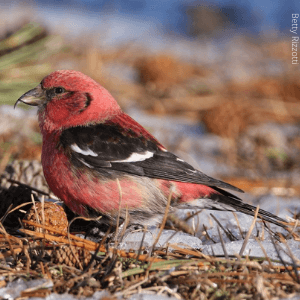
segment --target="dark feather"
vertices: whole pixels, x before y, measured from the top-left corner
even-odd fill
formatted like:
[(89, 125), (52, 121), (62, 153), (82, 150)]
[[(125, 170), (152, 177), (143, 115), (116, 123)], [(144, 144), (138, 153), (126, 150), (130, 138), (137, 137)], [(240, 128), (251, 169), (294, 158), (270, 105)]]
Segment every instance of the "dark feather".
[[(214, 194), (210, 195), (210, 199), (218, 203), (231, 207), (237, 211), (253, 216), (255, 215), (256, 207), (249, 204), (243, 202), (241, 199), (234, 195), (228, 192), (223, 190), (216, 187), (213, 188), (221, 194)], [(282, 227), (287, 228), (281, 222), (285, 223), (287, 222), (283, 219), (269, 212), (262, 209), (259, 209), (259, 211), (258, 216), (262, 219)], [(215, 209), (212, 206), (211, 209)]]
[[(161, 150), (161, 148), (154, 138), (152, 140), (144, 136), (129, 129), (125, 129), (117, 124), (113, 124), (109, 123), (86, 126), (80, 126), (67, 129), (62, 133), (60, 141), (67, 152), (71, 153), (72, 157), (84, 164), (96, 170), (100, 168), (107, 168), (114, 170), (128, 173), (139, 176), (146, 176), (150, 178), (154, 178), (177, 181), (193, 183), (230, 189), (241, 192), (242, 190), (219, 180), (214, 179), (195, 169), (190, 165), (180, 159), (175, 155), (169, 152)], [(123, 161), (127, 159), (134, 153), (142, 155), (149, 152), (153, 153), (153, 156), (140, 161), (130, 162)], [(82, 151), (82, 153), (74, 151), (70, 146), (77, 145)], [(97, 155), (88, 155), (83, 151), (91, 151)]]

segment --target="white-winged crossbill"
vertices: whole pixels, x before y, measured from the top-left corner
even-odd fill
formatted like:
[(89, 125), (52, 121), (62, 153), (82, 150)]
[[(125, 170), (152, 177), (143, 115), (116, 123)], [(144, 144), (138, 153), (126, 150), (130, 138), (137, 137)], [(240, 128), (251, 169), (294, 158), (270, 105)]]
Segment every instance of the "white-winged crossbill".
[[(227, 183), (211, 178), (168, 151), (147, 131), (129, 116), (123, 112), (115, 100), (106, 89), (87, 76), (77, 71), (69, 70), (60, 70), (52, 73), (43, 79), (37, 87), (29, 91), (19, 98), (16, 104), (20, 101), (30, 105), (38, 106), (38, 115), (41, 132), (43, 137), (42, 156), (43, 171), (50, 188), (73, 212), (88, 217), (102, 215), (112, 221), (116, 221), (120, 209), (120, 217), (124, 219), (127, 211), (129, 215), (129, 224), (135, 224), (146, 225), (160, 222), (164, 213), (171, 186), (173, 186), (171, 206), (171, 211), (177, 208), (195, 207), (221, 210), (238, 211), (254, 216), (255, 207), (245, 203), (240, 198), (222, 189), (229, 189), (240, 192), (241, 190)], [(264, 210), (259, 210), (259, 216), (267, 221), (280, 225), (284, 220)]]

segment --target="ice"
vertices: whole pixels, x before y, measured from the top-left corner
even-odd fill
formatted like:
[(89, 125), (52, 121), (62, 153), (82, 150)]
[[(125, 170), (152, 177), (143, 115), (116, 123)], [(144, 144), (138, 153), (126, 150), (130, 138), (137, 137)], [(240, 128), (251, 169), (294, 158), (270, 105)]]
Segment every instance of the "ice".
[(300, 295), (297, 295), (292, 297), (286, 298), (280, 298), (277, 300), (300, 300)]
[(17, 280), (7, 284), (8, 285), (4, 288), (0, 289), (0, 297), (3, 299), (15, 299), (15, 298), (20, 296), (21, 291), (22, 291), (27, 288), (28, 288), (24, 280), (20, 278)]
[[(229, 230), (237, 240), (243, 239), (246, 235), (253, 221), (253, 217), (236, 211), (236, 215), (239, 221), (239, 227), (234, 215), (230, 212), (211, 212), (221, 224), (224, 228)], [(270, 233), (264, 226), (260, 219), (257, 219), (255, 226), (252, 232), (252, 236), (262, 236), (262, 238), (267, 240), (271, 240)], [(219, 234), (217, 228), (217, 224), (214, 220), (214, 226), (207, 231), (210, 237), (212, 237), (214, 241), (219, 241)], [(275, 232), (279, 232), (282, 233), (287, 234), (287, 231), (283, 228), (270, 223), (268, 223), (269, 228)], [(229, 240), (222, 229), (221, 232), (225, 241), (229, 241)], [(244, 235), (242, 236), (240, 232), (240, 228)]]
[(18, 278), (18, 279), (12, 282), (8, 283), (6, 287), (1, 289), (0, 290), (0, 298), (3, 299), (14, 299), (18, 297), (20, 297), (21, 292), (24, 290), (31, 288), (38, 287), (52, 287), (53, 285), (52, 281), (47, 279), (38, 279), (27, 281), (21, 278)]
[[(156, 245), (156, 248), (163, 247), (167, 247), (168, 245), (175, 244), (181, 247), (186, 248), (186, 247), (191, 248), (200, 249), (202, 246), (202, 241), (198, 238), (182, 232), (177, 232), (173, 230), (163, 230), (163, 231)], [(121, 249), (129, 251), (130, 249), (137, 250), (140, 248), (142, 239), (143, 239), (144, 232), (142, 231), (131, 232), (126, 235), (119, 246)], [(145, 237), (143, 243), (143, 247), (149, 249), (153, 244), (159, 231), (157, 228), (149, 228), (145, 234)]]
[(168, 300), (175, 300), (179, 298), (164, 296), (165, 295), (149, 294), (141, 293), (143, 294), (136, 294), (132, 296), (131, 296), (130, 300)]
[[(34, 297), (28, 298), (31, 300), (75, 300), (76, 298), (72, 295), (66, 294), (68, 293), (63, 294), (59, 294), (53, 293), (51, 294), (45, 298), (38, 297)], [(89, 298), (86, 298), (86, 300), (89, 300)]]
[[(252, 257), (265, 257), (264, 253), (261, 247), (257, 241), (253, 239), (250, 239), (247, 244), (245, 249), (243, 255), (248, 255)], [(205, 245), (202, 251), (205, 254), (209, 255), (224, 256), (224, 252), (221, 243), (216, 243), (218, 244)], [(241, 241), (233, 241), (225, 244), (226, 251), (229, 256), (233, 256), (239, 253), (244, 241), (240, 240)], [(267, 254), (269, 258), (280, 262), (277, 252), (272, 242), (268, 241), (260, 241)], [(275, 241), (276, 245), (282, 259), (284, 261), (288, 263), (293, 263), (285, 244)], [(300, 253), (299, 242), (290, 239), (287, 243), (296, 260), (297, 259), (300, 259)]]
[[(108, 292), (104, 291), (98, 291), (94, 293), (92, 297), (81, 297), (79, 298), (70, 294), (64, 293), (66, 294), (59, 294), (53, 293), (45, 298), (36, 297), (32, 297), (28, 299), (31, 300), (76, 300), (80, 299), (89, 300), (94, 300), (109, 299), (112, 297), (111, 296)], [(130, 300), (174, 300), (178, 298), (162, 295), (142, 293), (141, 293), (139, 294), (135, 294), (128, 298)], [(114, 296), (114, 299), (125, 299), (121, 297), (119, 297), (115, 298)], [(14, 299), (12, 298), (4, 298), (7, 299)]]
[[(205, 230), (204, 226), (205, 226), (210, 237), (215, 241), (219, 241), (219, 234), (217, 228), (218, 225), (211, 215), (213, 215), (221, 224), (225, 228), (230, 230), (237, 239), (241, 239), (242, 237), (238, 228), (238, 225), (236, 221), (232, 212), (222, 211), (208, 210), (204, 210), (192, 218), (188, 220), (187, 224), (197, 232), (196, 236), (202, 236)], [(236, 213), (238, 217), (241, 230), (246, 233), (251, 225), (253, 220), (253, 217), (240, 213)], [(197, 212), (198, 211), (186, 209), (178, 211), (179, 217), (184, 218), (189, 214)], [(222, 230), (221, 231), (223, 236), (224, 241), (229, 241)]]
[[(63, 294), (59, 294), (53, 293), (45, 298), (35, 297), (28, 298), (31, 300), (76, 300), (80, 299), (91, 300), (100, 300), (106, 298), (107, 300), (110, 296), (110, 294), (106, 291), (96, 291), (93, 295), (92, 297), (79, 297), (79, 298), (70, 294), (65, 293)], [(115, 298), (118, 299), (120, 298)]]
[[(232, 212), (211, 210), (203, 210), (192, 218), (187, 221), (188, 225), (196, 231), (196, 236), (201, 237), (205, 229), (203, 225), (207, 228), (207, 232), (213, 241), (219, 241), (219, 234), (217, 228), (217, 223), (211, 215), (215, 216), (215, 217), (223, 227), (231, 231), (235, 238), (239, 240), (243, 238), (248, 231), (253, 221), (253, 217), (239, 212), (235, 212), (238, 219), (238, 224)], [(259, 205), (261, 209), (268, 211), (286, 220), (289, 217), (293, 217), (293, 212), (297, 212), (299, 207), (299, 198), (294, 197), (290, 198), (280, 197), (272, 195), (267, 195), (260, 198), (259, 201), (255, 201), (254, 197), (245, 194), (245, 202), (254, 202), (256, 206)], [(270, 241), (270, 235), (268, 230), (262, 226), (262, 220), (258, 219), (255, 226), (252, 235), (265, 235), (262, 237)], [(177, 214), (179, 218), (184, 219), (189, 215), (198, 212), (194, 209), (185, 209), (181, 210), (178, 210)], [(285, 235), (288, 233), (285, 229), (281, 227), (268, 222), (267, 223), (268, 226), (272, 231), (281, 233)], [(221, 231), (225, 242), (231, 241), (226, 236), (222, 229)], [(243, 233), (243, 237), (240, 233), (240, 228)]]

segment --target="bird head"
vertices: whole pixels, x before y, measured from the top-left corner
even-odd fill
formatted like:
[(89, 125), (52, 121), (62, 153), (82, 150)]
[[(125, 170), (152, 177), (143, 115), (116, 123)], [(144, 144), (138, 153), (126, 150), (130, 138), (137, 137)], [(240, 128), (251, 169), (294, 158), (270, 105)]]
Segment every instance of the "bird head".
[(40, 126), (42, 130), (49, 131), (72, 127), (80, 125), (85, 125), (102, 122), (118, 114), (121, 110), (119, 106), (110, 93), (99, 84), (87, 76), (78, 71), (70, 70), (60, 70), (52, 73), (44, 78), (37, 87), (27, 92), (18, 99), (15, 106), (20, 102), (34, 106), (38, 106), (38, 110)]

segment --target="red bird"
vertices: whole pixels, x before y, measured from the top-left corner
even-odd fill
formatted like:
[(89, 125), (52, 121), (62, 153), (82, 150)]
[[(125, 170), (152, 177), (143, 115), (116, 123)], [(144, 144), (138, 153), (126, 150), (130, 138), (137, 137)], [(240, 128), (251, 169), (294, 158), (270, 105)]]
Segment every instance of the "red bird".
[[(43, 136), (42, 157), (42, 163), (45, 177), (51, 189), (73, 212), (87, 217), (104, 216), (108, 218), (107, 222), (116, 221), (120, 209), (120, 216), (124, 219), (128, 210), (130, 224), (146, 225), (160, 222), (164, 213), (171, 187), (173, 186), (171, 209), (193, 207), (222, 210), (238, 211), (254, 216), (255, 207), (244, 203), (236, 196), (222, 189), (223, 188), (241, 192), (241, 190), (227, 183), (211, 178), (168, 151), (148, 132), (139, 124), (123, 112), (109, 92), (96, 82), (87, 76), (77, 71), (69, 70), (60, 70), (52, 73), (43, 79), (37, 87), (29, 91), (19, 98), (15, 105), (20, 101), (26, 104), (38, 106), (39, 125)], [(259, 210), (260, 217), (265, 220), (281, 226), (284, 220), (266, 211)]]

